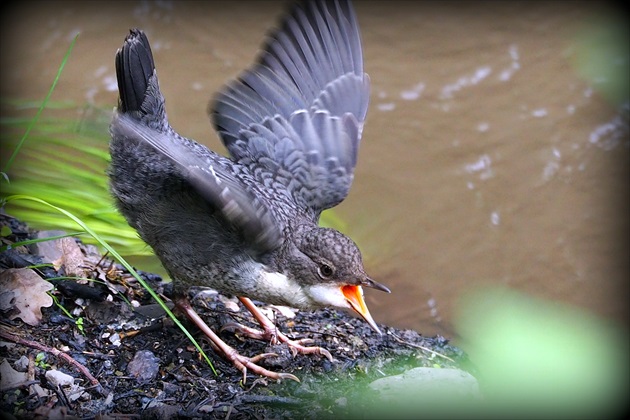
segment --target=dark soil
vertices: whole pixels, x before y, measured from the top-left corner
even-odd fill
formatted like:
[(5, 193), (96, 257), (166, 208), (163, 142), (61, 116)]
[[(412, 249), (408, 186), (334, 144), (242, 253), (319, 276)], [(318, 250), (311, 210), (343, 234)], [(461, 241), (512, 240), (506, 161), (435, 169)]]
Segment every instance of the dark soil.
[[(178, 317), (200, 343), (216, 369), (216, 375), (182, 332), (138, 283), (124, 269), (77, 240), (84, 257), (83, 265), (85, 276), (98, 280), (79, 285), (73, 280), (53, 280), (55, 296), (61, 306), (74, 315), (70, 318), (55, 304), (42, 310), (44, 319), (36, 326), (29, 326), (17, 318), (10, 321), (5, 313), (0, 322), (0, 356), (12, 366), (23, 355), (29, 358), (29, 381), (2, 390), (0, 413), (7, 418), (212, 418), (334, 418), (363, 417), (362, 406), (376, 397), (367, 385), (373, 380), (421, 366), (461, 367), (466, 364), (466, 356), (442, 337), (426, 338), (414, 331), (381, 326), (382, 335), (375, 334), (363, 320), (337, 310), (299, 311), (290, 319), (277, 309), (275, 318), (278, 328), (292, 338), (313, 338), (314, 344), (328, 349), (334, 357), (333, 363), (318, 355), (292, 355), (287, 347), (247, 338), (225, 330), (219, 335), (242, 354), (250, 356), (271, 352), (279, 356), (262, 360), (261, 365), (273, 371), (292, 373), (300, 379), (300, 383), (289, 380), (279, 382), (249, 374), (244, 382), (242, 373), (215, 353), (203, 335), (182, 316)], [(215, 332), (232, 320), (253, 327), (252, 318), (242, 306), (238, 312), (231, 310), (237, 301), (214, 293), (194, 294), (190, 295), (195, 308)], [(36, 246), (10, 248), (1, 254), (0, 265), (2, 270), (42, 263)], [(72, 376), (84, 391), (78, 399), (70, 401), (67, 390), (56, 387), (46, 379), (45, 372), (51, 369), (58, 369)], [(3, 245), (33, 237), (33, 233), (12, 217), (0, 214), (0, 225), (8, 225), (13, 233), (2, 238)], [(168, 301), (170, 285), (154, 274), (140, 273)], [(148, 356), (145, 369), (130, 369), (130, 363), (140, 350), (149, 350), (157, 358), (154, 364)], [(42, 267), (35, 270), (45, 279), (64, 276), (63, 268)], [(69, 363), (57, 351), (82, 364), (99, 383), (91, 383), (87, 375)], [(36, 383), (44, 390), (44, 394), (33, 391)], [(140, 304), (134, 308), (125, 299)], [(82, 332), (76, 321), (82, 317)]]

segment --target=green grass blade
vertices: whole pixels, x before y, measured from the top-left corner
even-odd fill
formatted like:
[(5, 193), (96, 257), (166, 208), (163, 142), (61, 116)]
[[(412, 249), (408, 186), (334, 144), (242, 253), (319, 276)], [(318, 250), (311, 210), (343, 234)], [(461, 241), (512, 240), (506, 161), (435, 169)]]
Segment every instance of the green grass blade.
[(21, 195), (14, 195), (6, 198), (6, 202), (9, 203), (13, 201), (24, 200), (32, 201), (47, 206), (69, 218), (77, 224), (90, 235), (120, 263), (146, 289), (153, 298), (163, 309), (194, 345), (209, 365), (215, 374), (217, 374), (212, 363), (203, 351), (200, 346), (188, 331), (175, 316), (161, 299), (143, 279), (139, 276), (135, 270), (121, 255), (86, 224), (80, 219), (70, 212), (62, 208), (53, 205), (36, 197)]

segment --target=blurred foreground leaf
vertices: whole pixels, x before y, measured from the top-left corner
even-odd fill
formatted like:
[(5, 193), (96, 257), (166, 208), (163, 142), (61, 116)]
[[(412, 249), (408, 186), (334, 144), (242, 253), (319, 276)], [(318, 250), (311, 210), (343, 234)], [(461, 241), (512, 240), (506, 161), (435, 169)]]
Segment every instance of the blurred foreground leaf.
[(586, 79), (612, 104), (616, 106), (629, 101), (630, 92), (630, 33), (627, 16), (613, 16), (609, 15), (585, 25), (576, 38), (576, 44), (575, 65), (579, 74)]
[(572, 307), (531, 297), (504, 289), (482, 289), (466, 297), (458, 315), (457, 327), (464, 341), (462, 346), (479, 370), (478, 378), (489, 409), (504, 414), (516, 414), (520, 417), (527, 416), (541, 417), (557, 416), (573, 418), (598, 418), (624, 408), (628, 396), (629, 374), (628, 358), (629, 350), (627, 333), (592, 315)]

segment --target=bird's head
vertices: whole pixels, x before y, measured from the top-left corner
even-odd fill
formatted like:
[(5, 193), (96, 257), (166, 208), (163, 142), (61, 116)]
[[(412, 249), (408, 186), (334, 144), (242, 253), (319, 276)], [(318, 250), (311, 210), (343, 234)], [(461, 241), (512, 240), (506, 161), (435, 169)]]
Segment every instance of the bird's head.
[(351, 239), (334, 229), (315, 227), (308, 229), (299, 229), (294, 232), (293, 243), (297, 249), (293, 251), (292, 274), (301, 284), (303, 293), (307, 295), (313, 306), (331, 306), (344, 309), (351, 309), (355, 311), (376, 331), (380, 333), (379, 329), (371, 316), (363, 297), (363, 286), (391, 293), (387, 287), (369, 278), (364, 269), (361, 254), (357, 246)]

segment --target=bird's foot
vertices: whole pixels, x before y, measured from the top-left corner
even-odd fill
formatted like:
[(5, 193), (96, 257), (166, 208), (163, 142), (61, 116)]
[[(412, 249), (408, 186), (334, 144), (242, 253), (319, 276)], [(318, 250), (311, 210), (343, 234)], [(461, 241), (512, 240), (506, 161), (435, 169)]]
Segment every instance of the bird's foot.
[(224, 354), (227, 359), (233, 363), (235, 367), (243, 373), (243, 383), (245, 383), (248, 370), (256, 374), (278, 380), (289, 379), (300, 382), (298, 378), (292, 374), (279, 372), (274, 372), (264, 368), (256, 364), (258, 361), (268, 357), (277, 357), (278, 355), (274, 353), (264, 353), (250, 358), (242, 355), (232, 348), (228, 346), (230, 348)]
[(264, 341), (268, 341), (272, 344), (285, 343), (295, 357), (298, 353), (305, 354), (315, 354), (325, 356), (328, 360), (332, 362), (333, 358), (330, 352), (322, 347), (314, 346), (304, 346), (315, 341), (309, 338), (293, 340), (288, 337), (277, 329), (273, 324), (269, 327), (262, 325), (264, 330), (260, 330), (253, 328), (235, 322), (231, 322), (224, 325), (220, 331), (229, 331), (238, 333), (251, 338)]
[(256, 339), (269, 341), (273, 344), (282, 343), (286, 343), (294, 357), (297, 353), (308, 354), (316, 354), (324, 356), (331, 362), (334, 360), (330, 352), (322, 347), (314, 346), (304, 346), (314, 341), (308, 338), (296, 340), (291, 339), (277, 329), (274, 323), (260, 311), (249, 298), (239, 297), (239, 299), (252, 314), (256, 319), (262, 328), (262, 331), (236, 323), (229, 323), (223, 326), (221, 330), (237, 331), (248, 337)]
[(289, 379), (300, 382), (297, 377), (289, 373), (275, 372), (266, 369), (258, 365), (257, 362), (268, 357), (274, 357), (278, 355), (271, 353), (264, 353), (250, 358), (242, 355), (222, 340), (201, 318), (191, 306), (187, 299), (182, 298), (175, 300), (177, 307), (187, 315), (189, 319), (195, 323), (210, 340), (216, 350), (224, 355), (237, 369), (243, 373), (243, 383), (246, 383), (246, 376), (248, 371), (277, 380)]

